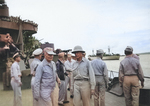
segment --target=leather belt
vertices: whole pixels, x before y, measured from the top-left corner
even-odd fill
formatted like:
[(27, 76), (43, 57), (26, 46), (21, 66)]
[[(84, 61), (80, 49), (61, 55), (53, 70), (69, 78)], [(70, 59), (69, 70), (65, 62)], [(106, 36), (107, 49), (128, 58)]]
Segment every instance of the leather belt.
[(75, 81), (88, 81), (90, 79), (84, 79), (86, 78), (82, 79), (75, 79)]

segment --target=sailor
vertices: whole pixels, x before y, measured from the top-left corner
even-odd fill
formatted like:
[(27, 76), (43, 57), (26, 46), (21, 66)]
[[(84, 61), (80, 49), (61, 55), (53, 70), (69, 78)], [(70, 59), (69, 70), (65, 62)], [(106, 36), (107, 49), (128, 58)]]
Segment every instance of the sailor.
[(125, 98), (126, 106), (139, 106), (139, 89), (140, 85), (139, 84), (139, 79), (141, 82), (141, 86), (144, 87), (144, 77), (143, 73), (139, 60), (133, 57), (132, 55), (133, 51), (132, 47), (128, 46), (127, 46), (125, 50), (125, 52), (124, 50), (126, 56), (124, 60), (121, 61), (119, 71), (119, 78), (120, 86), (123, 87), (124, 94)]
[(59, 95), (58, 104), (62, 105), (63, 103), (67, 103), (70, 101), (67, 101), (67, 96), (66, 98), (67, 94), (67, 86), (66, 82), (68, 81), (68, 74), (66, 72), (64, 62), (65, 62), (64, 59), (64, 53), (62, 52), (63, 53), (59, 53), (58, 56), (58, 61), (56, 63), (58, 77), (59, 77), (61, 82), (59, 91)]
[(12, 106), (22, 106), (22, 97), (21, 88), (22, 84), (21, 79), (21, 73), (19, 63), (21, 60), (19, 53), (15, 53), (17, 54), (14, 54), (13, 59), (14, 57), (14, 62), (11, 67), (11, 85), (14, 92), (14, 105)]
[(75, 54), (77, 59), (73, 64), (73, 71), (71, 77), (71, 89), (72, 91), (74, 87), (74, 95), (73, 102), (74, 106), (81, 106), (81, 101), (82, 99), (83, 106), (90, 106), (90, 97), (93, 93), (94, 95), (95, 83), (95, 77), (93, 69), (90, 62), (87, 59), (83, 58), (83, 53), (85, 53), (85, 50), (84, 52), (81, 46), (75, 46), (74, 49), (74, 50), (75, 51), (71, 52)]
[(37, 106), (37, 102), (34, 98), (34, 89), (35, 75), (37, 66), (41, 63), (42, 52), (43, 52), (41, 48), (36, 49), (33, 53), (34, 57), (34, 58), (32, 62), (30, 67), (31, 71), (32, 78), (31, 81), (31, 87), (33, 95), (33, 106)]
[(34, 87), (34, 96), (35, 100), (39, 101), (38, 102), (38, 106), (52, 106), (51, 98), (51, 94), (55, 87), (56, 79), (56, 66), (54, 62), (52, 61), (53, 59), (53, 55), (56, 53), (54, 53), (52, 48), (48, 47), (47, 46), (44, 50), (44, 59), (38, 66), (36, 70), (35, 78)]
[[(69, 84), (69, 88), (68, 89), (70, 92), (71, 84), (71, 78), (70, 80), (72, 71), (73, 68), (72, 67), (74, 61), (71, 56), (71, 54), (68, 54), (67, 57), (67, 61), (65, 63), (65, 67), (68, 74), (68, 78), (69, 77), (67, 82), (66, 82), (68, 86), (68, 82)], [(73, 98), (73, 96), (72, 92), (69, 93), (71, 93), (70, 97)]]
[(95, 55), (97, 55), (97, 59), (96, 59), (91, 62), (95, 75), (96, 84), (94, 98), (94, 102), (95, 106), (105, 106), (105, 91), (108, 86), (108, 72), (107, 67), (105, 63), (102, 59), (104, 52), (102, 49), (98, 49), (100, 50), (97, 50), (97, 54)]

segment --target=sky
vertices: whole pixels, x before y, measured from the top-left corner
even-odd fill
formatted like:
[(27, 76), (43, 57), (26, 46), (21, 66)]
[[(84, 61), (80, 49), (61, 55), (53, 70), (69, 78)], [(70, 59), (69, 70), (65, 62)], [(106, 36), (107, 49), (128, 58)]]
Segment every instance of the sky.
[(134, 50), (134, 53), (150, 52), (150, 0), (5, 0), (9, 8), (10, 16), (20, 16), (23, 20), (28, 19), (33, 21), (38, 24), (38, 30), (37, 34), (32, 35), (39, 39), (44, 39), (41, 41), (42, 43), (47, 42), (54, 43), (55, 49), (60, 48), (64, 50), (69, 49), (73, 49), (75, 45), (80, 45), (86, 51), (87, 55), (92, 54), (92, 50), (97, 51), (95, 50), (102, 49), (106, 52), (108, 52), (108, 47), (109, 45), (112, 53), (117, 53), (124, 54), (124, 49), (128, 46), (132, 46)]

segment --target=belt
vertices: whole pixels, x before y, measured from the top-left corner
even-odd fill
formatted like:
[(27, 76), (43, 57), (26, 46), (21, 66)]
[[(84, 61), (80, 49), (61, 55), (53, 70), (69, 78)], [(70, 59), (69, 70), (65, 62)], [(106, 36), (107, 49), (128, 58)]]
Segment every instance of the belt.
[(75, 81), (86, 81), (90, 80), (85, 78), (83, 79), (75, 79)]
[(103, 75), (94, 75), (97, 76), (105, 76)]
[(126, 76), (137, 76), (137, 74), (126, 74), (128, 75), (123, 75)]

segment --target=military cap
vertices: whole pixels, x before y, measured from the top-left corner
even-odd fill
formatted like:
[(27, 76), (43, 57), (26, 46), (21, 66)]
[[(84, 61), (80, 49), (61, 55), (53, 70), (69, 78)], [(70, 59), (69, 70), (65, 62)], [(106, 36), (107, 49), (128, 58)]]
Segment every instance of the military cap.
[(37, 48), (39, 49), (34, 50), (33, 54), (34, 56), (42, 54), (42, 52), (43, 52), (41, 48)]
[(127, 46), (125, 50), (125, 51), (132, 52), (133, 52), (133, 48), (131, 46)]

